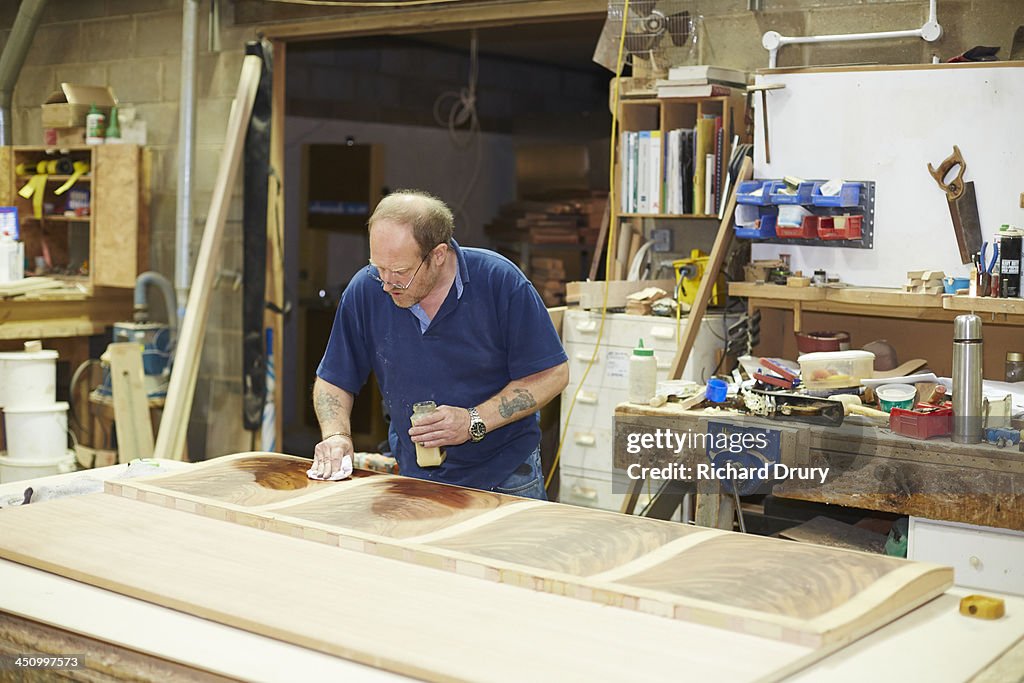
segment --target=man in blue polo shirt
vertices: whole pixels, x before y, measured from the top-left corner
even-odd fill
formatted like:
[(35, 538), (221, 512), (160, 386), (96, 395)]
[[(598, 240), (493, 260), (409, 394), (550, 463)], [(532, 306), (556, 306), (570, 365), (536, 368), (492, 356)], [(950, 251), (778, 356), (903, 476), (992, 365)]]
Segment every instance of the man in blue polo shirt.
[[(401, 191), (382, 199), (369, 220), (370, 265), (351, 280), (341, 299), (325, 353), (317, 372), (313, 398), (323, 440), (315, 447), (313, 473), (327, 477), (340, 469), (343, 456), (352, 454), (350, 416), (354, 395), (363, 387), (371, 370), (375, 373), (391, 418), (391, 441), (402, 475), (536, 498), (545, 499), (539, 451), (540, 431), (536, 412), (564, 389), (568, 381), (567, 357), (541, 299), (521, 271), (505, 258), (488, 250), (460, 247), (453, 238), (454, 220), (446, 204), (424, 192)], [(438, 467), (419, 467), (414, 446), (443, 448), (446, 458)], [(410, 424), (414, 404), (433, 400), (439, 409)]]

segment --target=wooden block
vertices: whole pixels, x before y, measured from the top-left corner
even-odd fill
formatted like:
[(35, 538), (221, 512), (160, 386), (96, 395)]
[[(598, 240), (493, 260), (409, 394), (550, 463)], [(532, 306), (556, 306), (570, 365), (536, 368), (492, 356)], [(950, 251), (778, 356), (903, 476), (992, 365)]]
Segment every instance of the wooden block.
[(144, 383), (144, 375), (142, 359), (142, 347), (137, 342), (119, 342), (108, 345), (108, 351), (110, 358), (115, 420), (117, 430), (119, 462), (127, 462), (134, 459), (153, 457), (154, 443), (149, 413), (149, 405)]
[[(629, 294), (651, 287), (658, 287), (666, 291), (673, 291), (675, 287), (675, 281), (671, 279), (662, 280), (632, 281), (608, 281), (608, 291), (607, 308), (619, 308), (625, 306)], [(583, 309), (601, 308), (604, 301), (605, 281), (589, 281), (585, 282), (568, 282), (566, 290), (566, 303), (576, 303)]]
[(1005, 614), (1005, 603), (1003, 599), (980, 595), (968, 595), (961, 599), (959, 606), (959, 610), (962, 615), (981, 619), (992, 620), (1002, 618)]
[(788, 276), (787, 279), (787, 287), (810, 287), (810, 278), (799, 276)]

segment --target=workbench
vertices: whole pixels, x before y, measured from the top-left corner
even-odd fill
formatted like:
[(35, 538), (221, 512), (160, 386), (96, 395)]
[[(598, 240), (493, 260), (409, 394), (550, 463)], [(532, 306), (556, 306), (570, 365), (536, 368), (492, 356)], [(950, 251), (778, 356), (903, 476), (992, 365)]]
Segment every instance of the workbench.
[[(682, 670), (695, 677), (755, 681), (792, 655), (796, 646), (769, 639), (592, 603), (380, 558), (377, 564), (388, 569), (388, 576), (358, 573), (364, 556), (333, 548), (352, 562), (332, 566), (331, 591), (352, 589), (351, 609), (339, 611), (325, 639), (400, 641), (408, 623), (428, 619), (442, 627), (420, 637), (433, 645), (428, 654), (443, 661), (496, 661), (505, 652), (524, 653), (522, 663), (490, 667), (492, 675), (471, 678), (522, 680), (525, 671), (560, 680), (634, 680), (660, 671), (663, 679)], [(0, 586), (18, 586), (18, 590), (0, 592), (0, 653), (87, 654), (93, 670), (112, 677), (159, 681), (244, 679), (256, 681), (399, 680), (402, 676), (253, 633), (7, 561), (0, 561)], [(1019, 672), (1024, 654), (1024, 599), (1006, 596), (1007, 616), (995, 622), (967, 619), (956, 612), (962, 589), (953, 588), (904, 616), (785, 679), (796, 681), (928, 680), (933, 681), (1007, 681), (1007, 672)], [(263, 567), (252, 567), (236, 577), (242, 581), (262, 580), (271, 591), (270, 557)], [(475, 600), (446, 603), (446, 611), (424, 613), (454, 588)], [(204, 575), (205, 566), (182, 565), (178, 573), (184, 583)], [(392, 570), (420, 578), (400, 585), (389, 585)], [(177, 514), (191, 524), (196, 516), (157, 507), (162, 515)], [(252, 602), (264, 602), (274, 596), (254, 592)], [(270, 534), (285, 544), (310, 543)], [(423, 649), (418, 643), (407, 643), (411, 652)], [(174, 529), (167, 529), (168, 542), (173, 544)], [(249, 528), (250, 536), (270, 533)]]
[[(670, 402), (659, 409), (625, 402), (615, 409), (615, 468), (625, 468), (639, 459), (665, 465), (678, 457), (664, 450), (644, 449), (637, 455), (627, 454), (627, 435), (669, 426), (679, 432), (707, 433), (710, 422), (778, 432), (781, 446), (779, 462), (788, 466), (830, 468), (830, 474), (823, 484), (790, 479), (772, 486), (773, 496), (1014, 530), (1024, 530), (1024, 457), (1014, 448), (998, 448), (990, 444), (962, 445), (944, 439), (918, 440), (894, 434), (888, 429), (849, 415), (841, 427), (826, 427), (740, 415), (720, 410), (681, 410)], [(678, 456), (691, 465), (708, 460), (704, 448), (687, 449)]]

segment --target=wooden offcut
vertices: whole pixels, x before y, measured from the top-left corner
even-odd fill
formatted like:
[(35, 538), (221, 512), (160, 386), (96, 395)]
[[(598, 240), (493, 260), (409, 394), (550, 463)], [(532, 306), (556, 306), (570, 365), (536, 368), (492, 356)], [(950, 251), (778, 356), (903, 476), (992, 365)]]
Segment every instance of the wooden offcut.
[(154, 445), (147, 393), (144, 384), (144, 373), (141, 345), (135, 342), (118, 342), (108, 345), (115, 420), (118, 440), (118, 462), (127, 462), (135, 459), (152, 457)]

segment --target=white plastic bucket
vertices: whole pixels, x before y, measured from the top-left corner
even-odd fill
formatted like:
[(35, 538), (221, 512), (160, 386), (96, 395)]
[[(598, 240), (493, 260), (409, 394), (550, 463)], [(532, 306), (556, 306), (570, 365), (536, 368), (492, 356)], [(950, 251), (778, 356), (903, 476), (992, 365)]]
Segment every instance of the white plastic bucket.
[(30, 460), (14, 459), (0, 453), (0, 483), (26, 480), (69, 472), (75, 470), (75, 456), (73, 451), (65, 451), (62, 455), (42, 460)]
[(5, 409), (13, 407), (53, 404), (56, 399), (56, 363), (58, 352), (51, 350), (41, 350), (32, 352), (0, 352), (0, 408)]
[(67, 402), (58, 402), (47, 405), (19, 408), (5, 408), (4, 415), (8, 458), (19, 460), (50, 460), (68, 451), (67, 438), (67, 413), (69, 406)]

